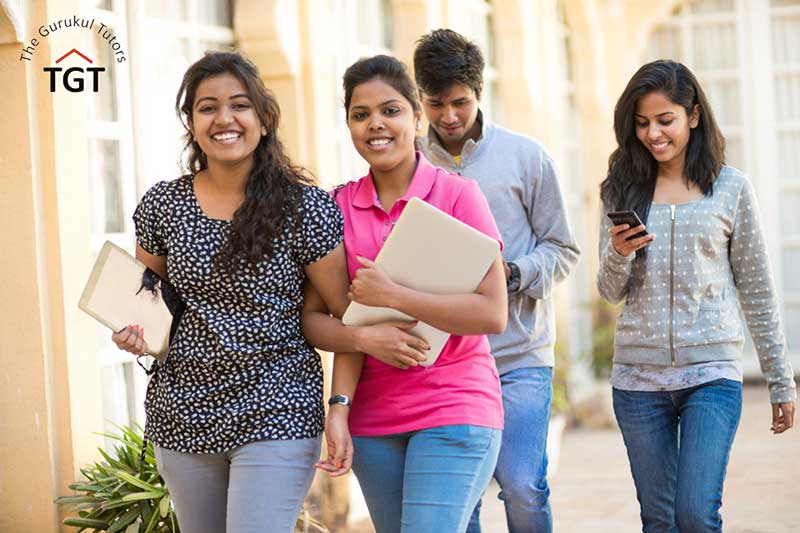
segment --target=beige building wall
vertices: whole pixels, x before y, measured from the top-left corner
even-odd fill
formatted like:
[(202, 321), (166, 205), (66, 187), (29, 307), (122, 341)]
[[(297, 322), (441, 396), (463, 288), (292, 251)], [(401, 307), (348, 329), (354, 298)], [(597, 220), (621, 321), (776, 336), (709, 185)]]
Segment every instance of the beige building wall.
[[(36, 34), (37, 22), (46, 20), (51, 12), (45, 2), (5, 3), (0, 8), (0, 77), (3, 81), (3, 111), (0, 177), (5, 185), (0, 196), (1, 238), (4, 257), (0, 265), (0, 284), (3, 304), (0, 310), (0, 364), (3, 368), (0, 393), (0, 531), (57, 531), (60, 519), (52, 499), (66, 492), (81, 466), (94, 457), (99, 440), (92, 433), (102, 428), (99, 371), (95, 358), (94, 325), (79, 315), (76, 304), (92, 259), (89, 247), (88, 201), (83, 191), (87, 191), (85, 135), (82, 130), (86, 113), (80, 99), (51, 94), (41, 67), (51, 65), (64, 44), (59, 36), (39, 40), (32, 62), (19, 61), (23, 40), (27, 46)], [(75, 11), (76, 7), (70, 3), (61, 2), (59, 8)]]
[[(75, 306), (91, 263), (85, 101), (70, 94), (50, 93), (40, 68), (51, 64), (63, 46), (58, 33), (42, 41), (30, 63), (19, 61), (21, 42), (35, 35), (37, 26), (56, 16), (81, 12), (78, 0), (38, 0), (31, 3), (0, 1), (0, 76), (2, 83), (0, 138), (0, 177), (4, 184), (0, 199), (1, 240), (5, 256), (0, 265), (2, 304), (0, 314), (0, 531), (57, 531), (59, 519), (52, 501), (76, 477), (78, 468), (93, 459), (100, 439), (92, 434), (102, 429), (100, 369), (96, 356), (96, 327)], [(341, 83), (334, 69), (334, 45), (338, 37), (331, 2), (324, 0), (236, 0), (234, 28), (239, 46), (260, 66), (268, 86), (276, 93), (283, 113), (281, 135), (292, 156), (327, 184), (339, 183), (332, 132), (337, 125), (337, 102), (330, 92)], [(676, 5), (676, 0), (566, 0), (567, 23), (571, 26), (576, 92), (583, 132), (582, 157), (589, 236), (582, 260), (595, 264), (596, 189), (605, 172), (606, 161), (615, 144), (611, 127), (614, 101), (637, 66), (650, 29)], [(497, 75), (506, 126), (541, 139), (558, 159), (563, 156), (563, 98), (551, 82), (558, 69), (556, 0), (496, 0), (491, 3), (497, 41)], [(457, 0), (392, 0), (394, 54), (410, 64), (416, 38), (435, 27), (464, 25), (470, 15)]]

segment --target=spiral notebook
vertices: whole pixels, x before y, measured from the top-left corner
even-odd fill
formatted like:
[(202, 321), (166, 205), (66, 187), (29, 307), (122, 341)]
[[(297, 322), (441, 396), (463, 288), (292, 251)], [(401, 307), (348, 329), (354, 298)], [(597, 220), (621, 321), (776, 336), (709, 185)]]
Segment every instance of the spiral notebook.
[(121, 248), (107, 240), (101, 249), (85, 287), (79, 302), (79, 308), (104, 325), (115, 331), (119, 331), (130, 324), (137, 324), (144, 329), (144, 338), (148, 347), (148, 353), (161, 361), (166, 357), (169, 346), (169, 333), (172, 320), (172, 316), (162, 299), (160, 291), (152, 292), (145, 289), (140, 290), (142, 279), (146, 266)]
[[(417, 290), (440, 294), (458, 294), (475, 292), (501, 249), (497, 241), (418, 198), (411, 198), (407, 204), (375, 260), (395, 283)], [(351, 301), (342, 319), (345, 325), (362, 326), (394, 320), (414, 320), (409, 316), (394, 309), (367, 306)], [(427, 359), (421, 366), (430, 366), (434, 364), (451, 335), (420, 321), (410, 332), (425, 340), (431, 347)]]

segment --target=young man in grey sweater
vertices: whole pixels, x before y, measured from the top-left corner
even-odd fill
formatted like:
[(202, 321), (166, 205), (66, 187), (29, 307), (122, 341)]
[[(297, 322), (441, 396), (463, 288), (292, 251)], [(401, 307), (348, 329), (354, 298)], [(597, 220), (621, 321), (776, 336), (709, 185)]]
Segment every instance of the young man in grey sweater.
[[(567, 276), (578, 260), (579, 249), (568, 223), (564, 204), (552, 160), (538, 142), (487, 122), (479, 109), (484, 61), (479, 47), (452, 30), (437, 30), (419, 39), (414, 56), (414, 68), (423, 108), (430, 125), (427, 137), (419, 140), (419, 147), (433, 164), (477, 181), (488, 201), (503, 239), (509, 298), (509, 317), (507, 330), (503, 334), (490, 336), (491, 347), (501, 379), (505, 417), (505, 428), (495, 476), (501, 489), (499, 497), (505, 505), (509, 533), (550, 532), (553, 528), (548, 496), (546, 442), (552, 392), (552, 375), (554, 362), (555, 318), (551, 295), (553, 287)], [(480, 501), (470, 519), (468, 533), (480, 533)]]

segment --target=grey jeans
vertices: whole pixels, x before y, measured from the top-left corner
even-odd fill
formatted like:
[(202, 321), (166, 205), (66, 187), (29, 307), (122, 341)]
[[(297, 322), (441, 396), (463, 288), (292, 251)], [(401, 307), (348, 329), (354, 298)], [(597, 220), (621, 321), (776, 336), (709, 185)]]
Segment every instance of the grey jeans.
[(183, 453), (155, 446), (155, 455), (159, 470), (169, 488), (182, 533), (289, 533), (293, 531), (295, 522), (314, 475), (313, 465), (319, 458), (321, 437), (311, 439), (291, 440), (266, 440), (249, 443), (227, 452), (211, 454)]

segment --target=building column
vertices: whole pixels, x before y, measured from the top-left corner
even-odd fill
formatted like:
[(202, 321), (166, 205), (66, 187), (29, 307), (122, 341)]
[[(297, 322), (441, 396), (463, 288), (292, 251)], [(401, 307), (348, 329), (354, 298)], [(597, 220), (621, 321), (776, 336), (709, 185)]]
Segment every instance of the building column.
[(307, 145), (305, 135), (308, 127), (304, 110), (305, 94), (301, 69), (301, 36), (300, 7), (297, 2), (288, 0), (237, 0), (234, 12), (234, 30), (238, 46), (259, 68), (265, 86), (275, 94), (281, 110), (280, 137), (291, 158), (300, 164), (307, 159)]
[(422, 36), (432, 29), (429, 25), (432, 17), (430, 0), (392, 0), (392, 13), (394, 22), (393, 29), (393, 54), (407, 65), (413, 80), (413, 56), (417, 41)]
[[(61, 515), (52, 500), (67, 493), (81, 466), (95, 457), (100, 438), (91, 434), (102, 430), (99, 370), (96, 359), (95, 324), (77, 310), (77, 300), (91, 266), (87, 197), (85, 134), (81, 131), (86, 111), (79, 96), (50, 93), (48, 79), (41, 68), (52, 64), (64, 37), (39, 38), (35, 29), (48, 21), (46, 2), (29, 3), (18, 9), (6, 1), (0, 5), (0, 76), (3, 80), (4, 97), (0, 103), (5, 120), (0, 125), (0, 135), (8, 141), (0, 147), (0, 177), (5, 185), (0, 196), (0, 242), (6, 258), (0, 264), (4, 305), (0, 311), (0, 459), (2, 466), (0, 497), (4, 502), (0, 522), (0, 531), (58, 531)], [(19, 59), (24, 47), (30, 47), (30, 61)], [(31, 38), (38, 38), (36, 47), (31, 44)]]

